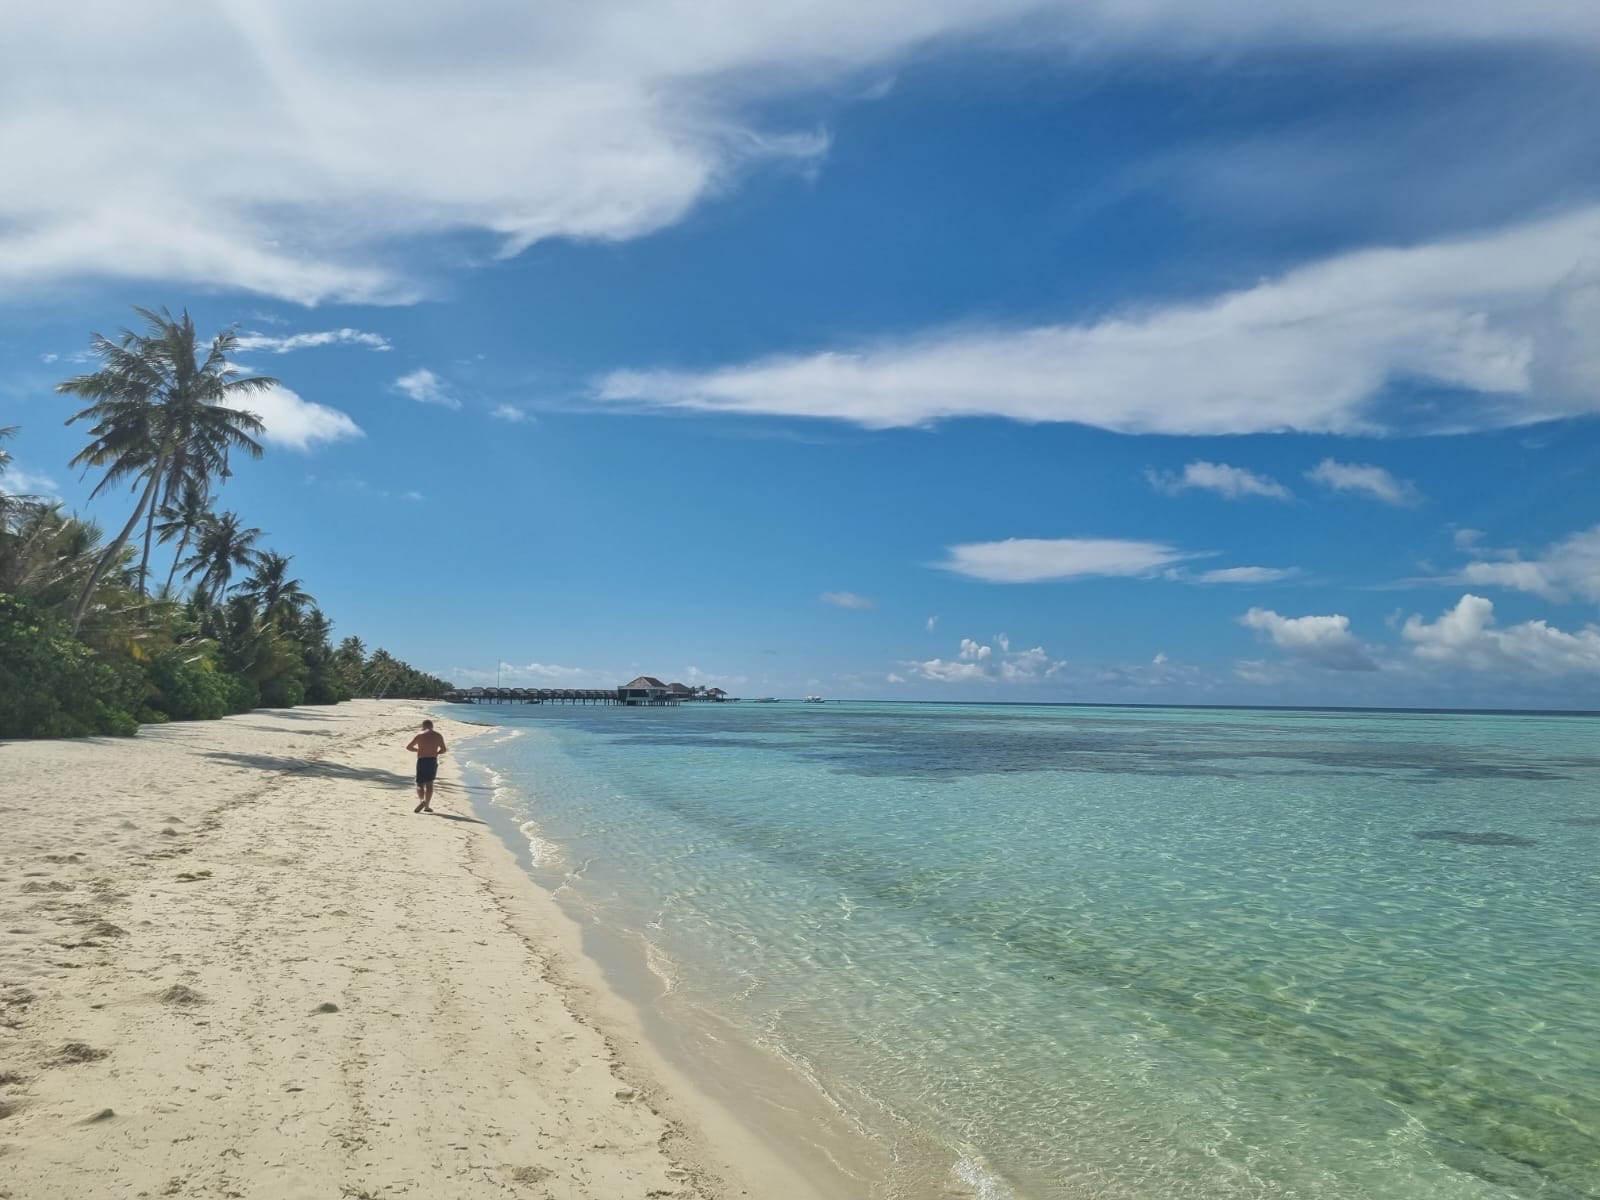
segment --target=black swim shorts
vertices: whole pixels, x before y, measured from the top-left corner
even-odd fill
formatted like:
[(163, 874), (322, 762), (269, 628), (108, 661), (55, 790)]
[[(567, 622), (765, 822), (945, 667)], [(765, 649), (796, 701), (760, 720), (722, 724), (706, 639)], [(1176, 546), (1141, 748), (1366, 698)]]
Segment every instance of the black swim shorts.
[(438, 766), (438, 757), (431, 757), (419, 756), (416, 765), (416, 780), (417, 784), (433, 783), (436, 777)]

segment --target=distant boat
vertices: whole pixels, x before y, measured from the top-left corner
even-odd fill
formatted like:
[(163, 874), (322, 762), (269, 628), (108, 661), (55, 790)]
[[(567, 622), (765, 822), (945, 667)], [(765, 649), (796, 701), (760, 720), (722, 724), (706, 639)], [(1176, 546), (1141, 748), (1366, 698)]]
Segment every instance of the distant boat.
[(819, 695), (808, 695), (804, 697), (804, 703), (824, 703), (823, 698)]
[(778, 699), (774, 697), (759, 697), (753, 699), (752, 703), (777, 703)]

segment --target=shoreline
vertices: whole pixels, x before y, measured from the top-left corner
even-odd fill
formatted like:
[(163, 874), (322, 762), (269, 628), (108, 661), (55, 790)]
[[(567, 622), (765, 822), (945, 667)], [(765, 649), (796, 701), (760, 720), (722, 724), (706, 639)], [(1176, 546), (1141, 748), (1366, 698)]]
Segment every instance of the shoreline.
[[(774, 1155), (819, 1194), (830, 1198), (977, 1194), (955, 1184), (952, 1173), (956, 1152), (945, 1162), (931, 1140), (904, 1129), (869, 1129), (800, 1066), (757, 1042), (718, 1013), (680, 1006), (635, 934), (598, 922), (573, 899), (568, 885), (558, 884), (536, 865), (521, 814), (493, 799), (495, 768), (469, 764), (467, 770), (488, 780), (491, 786), (470, 788), (474, 810), (498, 834), (514, 887), (534, 887), (564, 925), (566, 984), (582, 991), (585, 1007), (604, 1013), (611, 1027), (628, 1030), (627, 1058), (636, 1059), (646, 1073), (669, 1084), (668, 1094), (694, 1097), (703, 1122), (709, 1105), (722, 1132), (720, 1139), (755, 1139), (764, 1155)], [(757, 1194), (795, 1194), (766, 1188)]]
[(361, 701), (326, 709), (261, 710), (217, 721), (145, 727), (136, 738), (0, 743), (0, 760), (14, 786), (0, 808), (8, 833), (0, 873), (0, 1198), (38, 1200), (84, 1196), (363, 1196), (698, 1197), (829, 1195), (654, 1051), (637, 1016), (585, 957), (571, 923), (477, 815), (462, 781), (458, 744), (483, 728), (435, 716), (449, 742), (433, 818), (414, 814), (403, 745), (429, 706), (421, 701)]

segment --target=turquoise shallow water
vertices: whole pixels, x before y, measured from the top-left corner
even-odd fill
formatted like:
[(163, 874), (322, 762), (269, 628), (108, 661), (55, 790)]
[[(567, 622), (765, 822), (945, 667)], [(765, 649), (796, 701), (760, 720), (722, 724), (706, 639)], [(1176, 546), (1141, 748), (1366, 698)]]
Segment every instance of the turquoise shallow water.
[(919, 1129), (947, 1148), (949, 1184), (994, 1197), (1539, 1197), (1544, 1200), (1600, 1196), (1600, 720), (1578, 716), (786, 703), (645, 709), (481, 706), (468, 715), (508, 727), (471, 745), (467, 757), (490, 772), (533, 843), (537, 878), (575, 898), (591, 919), (640, 935), (679, 1002), (714, 1010), (796, 1064), (871, 1130)]

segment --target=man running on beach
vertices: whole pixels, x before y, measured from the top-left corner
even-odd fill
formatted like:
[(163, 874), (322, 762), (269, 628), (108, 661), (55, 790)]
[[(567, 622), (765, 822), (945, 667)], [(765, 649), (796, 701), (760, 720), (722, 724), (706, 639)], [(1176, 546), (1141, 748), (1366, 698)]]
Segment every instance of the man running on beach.
[(413, 812), (432, 812), (431, 802), (438, 765), (438, 757), (448, 751), (442, 735), (434, 731), (432, 720), (423, 720), (421, 730), (405, 748), (417, 754), (416, 777), (416, 787), (419, 802)]

